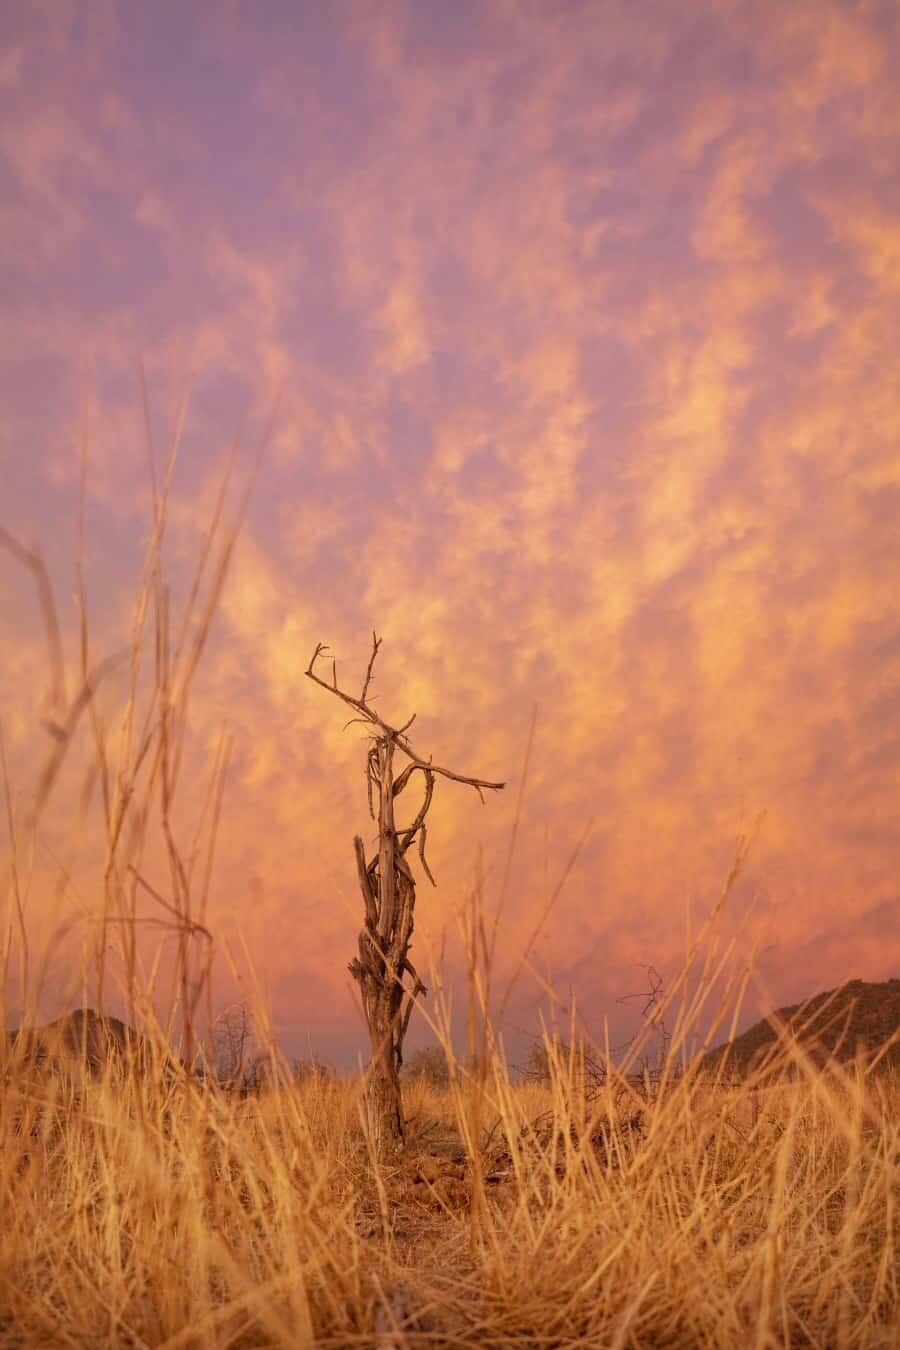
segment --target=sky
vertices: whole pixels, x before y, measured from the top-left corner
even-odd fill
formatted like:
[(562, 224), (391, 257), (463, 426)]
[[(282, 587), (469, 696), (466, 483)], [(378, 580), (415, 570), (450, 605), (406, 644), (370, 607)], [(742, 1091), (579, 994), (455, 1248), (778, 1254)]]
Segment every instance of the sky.
[[(351, 837), (374, 838), (363, 780), (366, 736), (304, 672), (317, 641), (337, 653), (339, 682), (358, 694), (375, 630), (382, 639), (372, 687), (382, 716), (406, 722), (417, 752), (459, 772), (507, 782), (482, 804), (472, 789), (440, 781), (428, 821), (428, 857), (438, 888), (419, 875), (415, 960), (437, 965), (462, 1017), (459, 921), (482, 864), (485, 909), (496, 908), (520, 799), (521, 813), (497, 937), (498, 988), (531, 953), (504, 1015), (511, 1044), (536, 1028), (549, 983), (592, 1031), (627, 1032), (650, 963), (669, 980), (684, 958), (688, 913), (695, 930), (718, 898), (742, 833), (753, 842), (724, 917), (738, 963), (752, 959), (762, 985), (742, 1018), (852, 979), (900, 974), (900, 83), (900, 12), (891, 0), (763, 0), (692, 4), (566, 0), (136, 3), (7, 0), (0, 44), (0, 525), (42, 551), (59, 600), (68, 664), (77, 669), (76, 556), (81, 444), (86, 446), (84, 564), (95, 657), (127, 643), (153, 507), (139, 363), (143, 363), (158, 474), (190, 388), (171, 492), (167, 544), (173, 594), (182, 595), (239, 428), (232, 516), (261, 446), (260, 466), (193, 699), (180, 816), (189, 835), (224, 721), (233, 740), (207, 918), (216, 937), (251, 962), (283, 1046), (346, 1061), (365, 1043), (349, 961), (361, 919)], [(0, 728), (18, 812), (46, 753), (47, 653), (32, 577), (0, 552)], [(71, 861), (71, 889), (51, 895), (48, 860), (38, 845), (26, 920), (89, 914), (102, 872), (102, 835), (85, 821)], [(47, 811), (45, 839), (62, 838), (78, 775), (77, 752)], [(111, 727), (125, 692), (117, 675), (102, 694)]]

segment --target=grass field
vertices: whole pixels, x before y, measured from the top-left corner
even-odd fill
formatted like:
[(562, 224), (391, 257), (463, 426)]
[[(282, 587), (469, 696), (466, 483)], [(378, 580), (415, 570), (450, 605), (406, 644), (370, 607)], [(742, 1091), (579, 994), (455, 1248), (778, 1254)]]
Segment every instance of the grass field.
[(375, 1165), (366, 1143), (359, 1082), (316, 1078), (246, 1098), (151, 1072), (125, 1074), (112, 1062), (98, 1078), (77, 1067), (42, 1073), (12, 1057), (1, 1101), (0, 1343), (25, 1346), (539, 1345), (544, 1346), (894, 1346), (898, 1335), (897, 1187), (900, 1146), (900, 1085), (893, 1074), (811, 1069), (783, 1086), (718, 1086), (686, 1074), (643, 1097), (613, 1080), (587, 1100), (575, 1064), (553, 1061), (550, 1085), (512, 1083), (498, 1058), (473, 1077), (457, 1069), (449, 1088), (437, 1091), (419, 1079), (406, 1086), (409, 1144), (389, 1165)]
[[(149, 1026), (153, 1056), (130, 1072), (115, 1055), (92, 1067), (72, 1053), (38, 1066), (24, 1039), (3, 1044), (0, 1108), (0, 1345), (30, 1347), (496, 1346), (671, 1347), (893, 1347), (900, 1341), (897, 1209), (900, 1091), (896, 1072), (813, 1065), (788, 1036), (779, 1053), (790, 1083), (750, 1077), (726, 1088), (684, 1061), (700, 1002), (688, 1003), (659, 1074), (642, 1090), (610, 1067), (589, 1093), (580, 1062), (548, 1046), (549, 1080), (542, 1085), (513, 1082), (489, 1028), (490, 962), (480, 971), (472, 938), (469, 975), (481, 1023), (477, 1073), (454, 1063), (448, 1027), (437, 1007), (435, 1025), (451, 1061), (450, 1085), (438, 1092), (419, 1079), (406, 1085), (408, 1140), (389, 1162), (374, 1160), (359, 1080), (279, 1081), (277, 1059), (267, 1089), (244, 1098), (172, 1067), (162, 1035)], [(210, 991), (209, 881), (229, 749), (223, 736), (198, 822), (175, 805), (191, 691), (241, 522), (222, 527), (225, 480), (178, 623), (164, 576), (162, 542), (175, 445), (158, 493), (122, 671), (125, 705), (101, 716), (97, 690), (108, 666), (91, 666), (81, 565), (78, 694), (65, 704), (60, 627), (43, 561), (4, 532), (0, 540), (37, 580), (55, 693), (50, 747), (27, 808), (15, 814), (5, 751), (2, 776), (9, 833), (0, 987), (25, 1010), (37, 1006), (50, 955), (29, 943), (27, 877), (45, 811), (76, 735), (91, 748), (102, 809), (95, 922), (83, 987), (110, 989), (107, 955), (115, 940), (116, 981), (128, 1007), (150, 1006), (152, 990), (142, 986), (137, 924), (152, 921), (175, 935), (175, 986), (189, 1062), (193, 1017)], [(171, 894), (161, 895), (145, 876), (150, 853), (171, 876)], [(91, 793), (70, 794), (72, 831), (79, 835)], [(69, 880), (63, 868), (56, 891), (64, 900)]]

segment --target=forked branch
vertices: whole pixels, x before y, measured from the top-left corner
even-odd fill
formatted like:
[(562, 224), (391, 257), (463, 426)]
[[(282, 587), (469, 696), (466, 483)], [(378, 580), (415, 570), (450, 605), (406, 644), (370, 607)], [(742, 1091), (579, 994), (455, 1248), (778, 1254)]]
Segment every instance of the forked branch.
[[(419, 756), (405, 734), (415, 718), (415, 714), (401, 727), (395, 728), (381, 718), (366, 700), (376, 657), (382, 641), (373, 630), (373, 646), (360, 698), (355, 698), (337, 686), (335, 664), (332, 660), (332, 683), (325, 681), (315, 673), (314, 667), (319, 657), (329, 652), (330, 648), (321, 642), (317, 644), (306, 672), (307, 676), (354, 708), (361, 719), (378, 727), (412, 762), (412, 767), (428, 768), (433, 773), (474, 788), (484, 802), (482, 789), (499, 790), (504, 789), (505, 783), (485, 780), (472, 776), (462, 775), (434, 764), (430, 757), (427, 761)], [(404, 774), (396, 781), (405, 783)]]

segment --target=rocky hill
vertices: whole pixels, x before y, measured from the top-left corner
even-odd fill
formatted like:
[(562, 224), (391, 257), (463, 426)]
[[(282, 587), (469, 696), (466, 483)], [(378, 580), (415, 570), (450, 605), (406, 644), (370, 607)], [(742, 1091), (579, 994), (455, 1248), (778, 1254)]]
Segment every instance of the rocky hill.
[[(816, 1063), (821, 1063), (830, 1056), (844, 1062), (853, 1059), (860, 1046), (867, 1058), (873, 1058), (892, 1037), (900, 1034), (900, 979), (894, 978), (880, 983), (868, 983), (858, 979), (850, 981), (836, 989), (817, 994), (803, 1003), (778, 1009), (727, 1044), (714, 1048), (705, 1057), (705, 1066), (715, 1070), (727, 1049), (729, 1070), (743, 1075), (767, 1062), (776, 1048), (779, 1028), (790, 1028)], [(900, 1065), (900, 1042), (898, 1038), (881, 1061), (882, 1065)]]
[(37, 1066), (61, 1065), (83, 1057), (89, 1072), (97, 1073), (110, 1061), (124, 1063), (126, 1049), (131, 1049), (135, 1064), (150, 1065), (153, 1061), (150, 1044), (140, 1033), (117, 1018), (100, 1014), (89, 1008), (74, 1010), (48, 1024), (38, 1027), (21, 1028), (8, 1036), (8, 1049)]

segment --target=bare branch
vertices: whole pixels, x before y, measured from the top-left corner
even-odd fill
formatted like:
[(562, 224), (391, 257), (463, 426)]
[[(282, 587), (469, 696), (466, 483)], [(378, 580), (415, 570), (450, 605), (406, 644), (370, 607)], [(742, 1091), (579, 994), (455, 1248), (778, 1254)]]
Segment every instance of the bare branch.
[(406, 969), (413, 977), (413, 988), (408, 993), (406, 1006), (400, 1023), (397, 1030), (396, 1043), (396, 1049), (398, 1064), (402, 1064), (402, 1045), (406, 1035), (412, 1011), (419, 994), (426, 995), (428, 990), (420, 979), (411, 962), (407, 959), (404, 964)]
[(374, 821), (375, 815), (373, 801), (373, 777), (371, 756), (371, 752), (367, 760), (366, 773), (368, 805), (370, 816)]
[[(434, 773), (476, 789), (483, 803), (484, 799), (481, 789), (502, 790), (506, 783), (479, 779), (473, 776), (462, 775), (434, 764), (430, 758), (426, 761), (418, 755), (404, 733), (404, 728), (395, 728), (386, 722), (366, 703), (364, 698), (356, 699), (338, 688), (334, 683), (330, 685), (321, 679), (313, 669), (315, 662), (319, 655), (328, 650), (326, 644), (318, 643), (316, 647), (305, 675), (356, 709), (363, 719), (378, 726), (409, 759), (417, 766), (431, 769)], [(371, 669), (375, 653), (373, 652), (363, 692), (367, 692)], [(381, 644), (381, 639), (375, 639), (376, 649)], [(406, 728), (412, 723), (407, 721)]]
[(394, 780), (393, 789), (393, 793), (395, 797), (404, 789), (411, 775), (419, 766), (411, 764)]
[[(431, 803), (434, 789), (434, 775), (428, 768), (422, 770), (426, 777), (425, 797), (422, 805), (411, 826), (402, 831), (403, 837), (399, 845), (401, 853), (405, 854), (419, 829), (423, 826), (424, 820)], [(414, 764), (411, 769), (423, 767)]]
[(358, 875), (363, 896), (367, 926), (371, 929), (376, 929), (378, 917), (376, 903), (365, 859), (364, 846), (363, 841), (360, 836), (355, 836), (353, 841), (356, 855)]
[(418, 992), (427, 993), (425, 985), (421, 980), (412, 962), (407, 957), (404, 961), (404, 969), (413, 977), (414, 987)]
[(365, 704), (367, 692), (372, 675), (374, 663), (382, 640), (377, 638), (374, 628), (373, 631), (373, 650), (368, 665), (366, 674), (360, 699), (361, 704)]
[(436, 883), (425, 857), (426, 827), (423, 821), (420, 827), (419, 840), (419, 854), (421, 863), (426, 874), (434, 887), (436, 887)]

